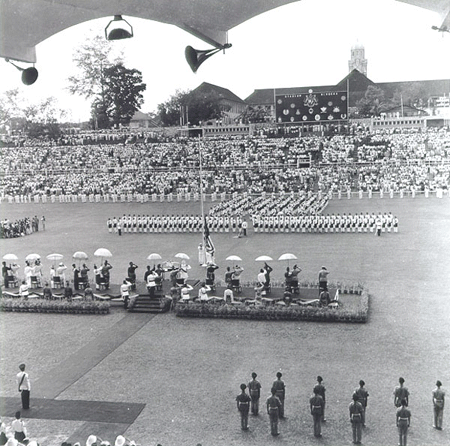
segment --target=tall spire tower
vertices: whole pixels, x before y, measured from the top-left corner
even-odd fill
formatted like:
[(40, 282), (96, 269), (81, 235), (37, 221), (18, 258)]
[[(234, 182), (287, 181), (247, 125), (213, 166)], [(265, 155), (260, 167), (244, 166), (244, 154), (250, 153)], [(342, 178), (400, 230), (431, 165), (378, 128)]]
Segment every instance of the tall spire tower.
[(360, 72), (364, 74), (367, 78), (367, 59), (365, 59), (365, 51), (364, 46), (358, 43), (351, 48), (351, 58), (349, 61), (349, 72), (356, 68)]

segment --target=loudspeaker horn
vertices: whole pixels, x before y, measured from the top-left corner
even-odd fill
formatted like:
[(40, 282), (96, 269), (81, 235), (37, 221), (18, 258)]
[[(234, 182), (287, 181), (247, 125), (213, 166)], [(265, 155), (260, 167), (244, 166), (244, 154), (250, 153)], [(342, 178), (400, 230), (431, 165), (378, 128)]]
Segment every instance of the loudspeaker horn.
[(25, 69), (16, 65), (8, 59), (4, 59), (8, 62), (15, 67), (20, 71), (22, 71), (22, 75), (21, 77), (23, 84), (27, 85), (31, 85), (35, 83), (38, 77), (38, 70), (34, 67), (30, 67)]
[(34, 84), (38, 77), (38, 70), (34, 67), (30, 67), (26, 69), (23, 69), (21, 78), (24, 85), (30, 85)]
[(231, 47), (231, 44), (228, 43), (220, 47), (207, 50), (197, 50), (190, 46), (185, 47), (185, 56), (188, 63), (194, 73), (195, 73), (203, 62), (218, 52), (226, 49)]

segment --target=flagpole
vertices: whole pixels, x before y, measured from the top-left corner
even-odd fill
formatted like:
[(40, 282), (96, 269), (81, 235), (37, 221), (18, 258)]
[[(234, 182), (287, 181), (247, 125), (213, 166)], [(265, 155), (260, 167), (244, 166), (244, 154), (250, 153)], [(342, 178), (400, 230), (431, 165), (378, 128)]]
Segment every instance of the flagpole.
[(200, 190), (201, 211), (202, 219), (202, 227), (203, 239), (204, 241), (205, 231), (205, 224), (204, 207), (203, 186), (203, 180), (202, 163), (202, 159), (203, 139), (203, 135), (202, 138), (201, 142), (199, 142), (199, 168)]

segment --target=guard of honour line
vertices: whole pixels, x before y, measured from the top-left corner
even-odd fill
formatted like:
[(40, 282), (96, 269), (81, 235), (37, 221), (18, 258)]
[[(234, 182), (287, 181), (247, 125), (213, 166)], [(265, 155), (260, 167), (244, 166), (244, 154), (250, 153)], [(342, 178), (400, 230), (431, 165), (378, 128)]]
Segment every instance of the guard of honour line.
[[(259, 411), (259, 403), (262, 385), (257, 379), (257, 374), (253, 371), (252, 378), (248, 385), (243, 382), (240, 386), (241, 392), (236, 398), (237, 408), (240, 414), (241, 428), (244, 432), (249, 430), (249, 413), (257, 417)], [(349, 413), (349, 418), (352, 428), (353, 444), (362, 444), (362, 431), (366, 424), (366, 414), (369, 394), (365, 387), (365, 380), (359, 380), (359, 387), (354, 390), (348, 407)], [(399, 384), (394, 390), (395, 421), (399, 436), (399, 446), (407, 446), (407, 435), (411, 420), (411, 412), (409, 408), (409, 390), (404, 386), (405, 378), (399, 377)], [(280, 435), (279, 428), (279, 420), (285, 418), (284, 410), (285, 404), (285, 393), (286, 387), (281, 372), (277, 372), (276, 378), (271, 387), (271, 394), (266, 401), (266, 409), (269, 416), (271, 435), (276, 436)], [(309, 400), (309, 406), (313, 421), (314, 436), (318, 438), (322, 437), (322, 423), (326, 421), (325, 416), (325, 389), (322, 376), (317, 376), (317, 383), (313, 389), (313, 394)], [(438, 380), (435, 388), (432, 392), (433, 414), (433, 429), (442, 430), (444, 405), (445, 401), (445, 392), (442, 388), (442, 383)], [(249, 393), (245, 392), (248, 387)]]
[[(382, 232), (398, 232), (399, 224), (398, 218), (390, 212), (386, 213), (371, 214), (367, 213), (355, 214), (295, 215), (250, 215), (254, 233), (337, 233), (352, 232), (365, 233), (370, 232), (378, 235)], [(130, 233), (192, 233), (203, 232), (203, 218), (199, 215), (130, 215), (117, 218), (107, 218), (107, 227), (109, 232), (120, 235)], [(211, 232), (227, 233), (232, 232), (242, 236), (246, 236), (249, 225), (244, 216), (210, 216), (204, 217), (208, 227)]]

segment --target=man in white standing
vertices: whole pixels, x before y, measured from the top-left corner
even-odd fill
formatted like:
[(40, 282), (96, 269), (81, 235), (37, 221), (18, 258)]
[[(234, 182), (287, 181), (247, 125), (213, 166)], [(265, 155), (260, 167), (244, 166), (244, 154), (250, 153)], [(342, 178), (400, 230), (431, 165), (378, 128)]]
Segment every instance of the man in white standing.
[(22, 408), (26, 410), (29, 409), (30, 403), (30, 391), (31, 389), (29, 375), (25, 371), (25, 364), (20, 364), (19, 366), (20, 372), (16, 376), (17, 383), (19, 392), (21, 393)]

